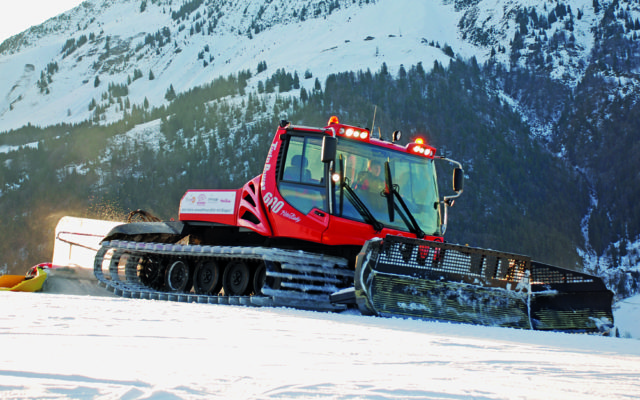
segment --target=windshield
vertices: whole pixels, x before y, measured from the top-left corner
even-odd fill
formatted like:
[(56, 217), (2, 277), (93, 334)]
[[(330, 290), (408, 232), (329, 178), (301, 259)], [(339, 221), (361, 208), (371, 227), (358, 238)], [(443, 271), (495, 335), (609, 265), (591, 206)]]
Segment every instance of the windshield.
[[(432, 159), (388, 150), (367, 143), (339, 140), (336, 162), (338, 165), (342, 159), (345, 180), (377, 220), (387, 227), (405, 231), (409, 230), (410, 218), (394, 198), (395, 217), (393, 222), (390, 221), (387, 205), (387, 199), (383, 194), (385, 187), (384, 162), (389, 161), (392, 179), (394, 185), (421, 229), (428, 235), (440, 235), (439, 199), (437, 188), (435, 167)], [(341, 189), (339, 185), (335, 185), (335, 215), (364, 222), (364, 218)], [(336, 171), (340, 171), (340, 166), (336, 165)]]

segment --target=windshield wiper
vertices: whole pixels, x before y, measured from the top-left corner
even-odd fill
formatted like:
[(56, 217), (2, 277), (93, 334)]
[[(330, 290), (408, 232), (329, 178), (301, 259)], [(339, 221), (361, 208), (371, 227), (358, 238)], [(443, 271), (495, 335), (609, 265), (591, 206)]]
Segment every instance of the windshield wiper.
[(363, 218), (365, 222), (373, 226), (373, 227), (376, 232), (380, 232), (384, 227), (382, 223), (378, 221), (368, 208), (360, 198), (350, 186), (348, 182), (344, 180), (341, 188), (346, 189), (347, 199), (351, 202), (354, 207)]
[(378, 221), (361, 199), (350, 186), (347, 179), (344, 176), (344, 161), (342, 155), (340, 155), (338, 165), (339, 169), (340, 197), (340, 206), (339, 215), (342, 215), (344, 203), (343, 200), (345, 190), (346, 192), (347, 198), (366, 223), (371, 224), (377, 234), (379, 232), (385, 227), (382, 223)]
[(425, 232), (421, 229), (417, 221), (410, 210), (397, 190), (397, 186), (393, 188), (392, 192), (395, 196), (409, 220), (408, 222), (404, 217), (403, 220), (409, 229), (412, 233), (416, 234), (417, 238), (421, 239), (426, 236)]
[(394, 197), (397, 199), (404, 212), (409, 219), (409, 222), (402, 214), (401, 216), (405, 224), (409, 229), (410, 232), (416, 234), (416, 238), (423, 239), (426, 235), (422, 230), (414, 216), (397, 190), (398, 186), (393, 184), (389, 161), (385, 161), (385, 189), (383, 193), (387, 200), (389, 216), (389, 221), (394, 222), (394, 207), (398, 206), (395, 204)]

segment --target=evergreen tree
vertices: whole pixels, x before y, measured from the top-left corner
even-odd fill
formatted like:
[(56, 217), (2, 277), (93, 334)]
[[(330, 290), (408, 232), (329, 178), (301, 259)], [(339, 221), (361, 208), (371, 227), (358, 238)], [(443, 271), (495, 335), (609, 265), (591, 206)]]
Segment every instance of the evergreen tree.
[(257, 72), (258, 74), (266, 70), (267, 69), (267, 65), (266, 61), (261, 61), (260, 63), (259, 61), (257, 68)]
[(41, 75), (39, 80), (37, 81), (37, 85), (40, 91), (40, 93), (49, 93), (48, 86), (47, 76), (45, 75), (44, 71), (41, 71)]
[(300, 80), (298, 75), (296, 70), (296, 72), (294, 72), (293, 80), (293, 84), (292, 84), (294, 89), (300, 89)]
[(167, 90), (164, 97), (165, 97), (166, 100), (171, 101), (175, 99), (176, 98), (176, 94), (172, 84), (171, 84), (169, 88)]

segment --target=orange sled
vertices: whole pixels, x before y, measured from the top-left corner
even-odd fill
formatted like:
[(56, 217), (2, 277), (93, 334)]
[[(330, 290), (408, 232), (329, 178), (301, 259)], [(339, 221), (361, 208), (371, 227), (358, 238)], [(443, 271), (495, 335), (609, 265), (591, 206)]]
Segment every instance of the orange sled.
[(33, 292), (40, 291), (47, 277), (46, 269), (50, 267), (50, 264), (39, 264), (29, 269), (26, 275), (6, 275), (0, 276), (0, 291), (10, 291)]

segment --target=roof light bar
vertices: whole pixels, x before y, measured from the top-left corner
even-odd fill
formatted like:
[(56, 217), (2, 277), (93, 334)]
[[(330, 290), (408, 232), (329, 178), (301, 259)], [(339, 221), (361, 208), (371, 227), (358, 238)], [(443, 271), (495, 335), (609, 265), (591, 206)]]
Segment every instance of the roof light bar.
[(337, 131), (338, 135), (343, 137), (355, 139), (363, 141), (368, 141), (370, 137), (370, 134), (368, 130), (354, 127), (347, 126), (343, 126)]
[(406, 147), (407, 152), (431, 158), (435, 156), (436, 149), (424, 143), (424, 139), (418, 137), (413, 143), (409, 143)]

